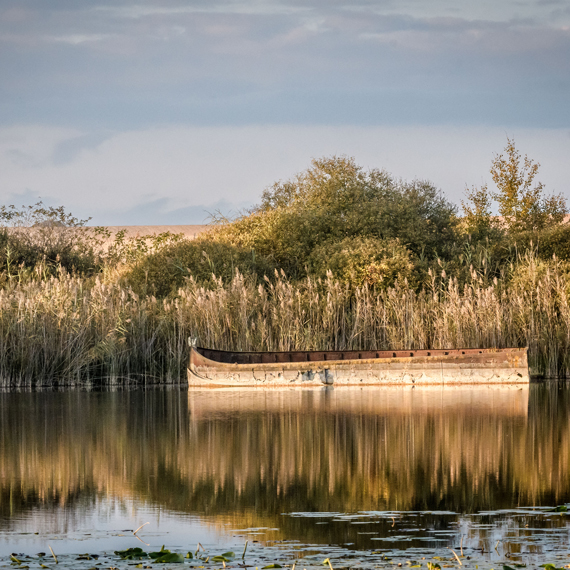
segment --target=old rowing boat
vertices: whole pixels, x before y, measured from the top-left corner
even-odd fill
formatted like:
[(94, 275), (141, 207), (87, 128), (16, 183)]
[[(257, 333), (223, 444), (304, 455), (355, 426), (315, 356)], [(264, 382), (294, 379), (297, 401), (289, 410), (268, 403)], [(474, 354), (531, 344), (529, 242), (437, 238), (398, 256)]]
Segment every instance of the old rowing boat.
[(429, 350), (363, 351), (302, 351), (280, 352), (229, 352), (191, 346), (188, 374), (189, 386), (300, 386), (323, 385), (347, 386), (364, 385), (480, 384), (522, 384), (530, 382), (526, 348)]

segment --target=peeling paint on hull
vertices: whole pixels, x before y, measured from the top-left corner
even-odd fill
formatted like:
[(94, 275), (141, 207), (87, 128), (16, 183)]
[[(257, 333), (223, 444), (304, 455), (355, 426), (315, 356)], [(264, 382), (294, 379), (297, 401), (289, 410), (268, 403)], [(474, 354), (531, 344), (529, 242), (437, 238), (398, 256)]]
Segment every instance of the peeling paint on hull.
[[(188, 386), (280, 387), (285, 386), (304, 386), (423, 385), (492, 384), (524, 384), (530, 381), (527, 356), (527, 349), (478, 349), (403, 351), (372, 351), (261, 353), (233, 353), (192, 347), (188, 372)], [(375, 355), (377, 358), (361, 358)]]

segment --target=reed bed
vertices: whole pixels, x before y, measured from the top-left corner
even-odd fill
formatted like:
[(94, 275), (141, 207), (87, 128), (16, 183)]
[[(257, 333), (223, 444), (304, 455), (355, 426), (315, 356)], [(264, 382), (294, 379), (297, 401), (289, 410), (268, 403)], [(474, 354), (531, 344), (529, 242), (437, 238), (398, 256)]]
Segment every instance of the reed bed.
[(152, 296), (140, 296), (112, 272), (88, 281), (62, 271), (48, 279), (9, 279), (0, 290), (0, 386), (79, 385), (134, 383), (176, 383), (183, 380), (188, 356), (187, 337), (195, 337), (200, 345), (229, 350), (352, 349), (400, 349), (529, 346), (531, 372), (551, 377), (570, 375), (570, 281), (563, 267), (554, 261), (546, 265), (530, 255), (520, 262), (510, 278), (489, 283), (474, 271), (471, 280), (461, 287), (454, 277), (435, 276), (430, 286), (417, 292), (404, 281), (380, 292), (365, 285), (355, 289), (331, 277), (290, 282), (282, 272), (260, 283), (237, 272), (229, 283), (215, 278), (207, 288), (190, 278), (174, 297), (158, 300)]

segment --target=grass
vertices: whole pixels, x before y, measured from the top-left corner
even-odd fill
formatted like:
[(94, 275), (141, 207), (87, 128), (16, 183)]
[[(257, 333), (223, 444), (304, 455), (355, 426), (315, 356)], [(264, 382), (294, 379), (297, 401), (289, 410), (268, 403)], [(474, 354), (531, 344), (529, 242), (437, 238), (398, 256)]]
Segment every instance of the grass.
[(0, 290), (0, 386), (12, 386), (138, 383), (177, 383), (183, 380), (188, 356), (187, 337), (196, 337), (200, 345), (230, 350), (400, 349), (529, 346), (531, 373), (549, 376), (568, 376), (570, 371), (570, 332), (569, 279), (563, 266), (554, 262), (546, 263), (529, 254), (516, 265), (508, 279), (489, 282), (475, 272), (463, 287), (452, 277), (432, 275), (432, 284), (418, 291), (403, 282), (379, 291), (366, 285), (354, 288), (329, 276), (324, 279), (306, 278), (292, 283), (282, 272), (261, 282), (236, 272), (231, 280), (214, 279), (208, 287), (188, 278), (178, 293), (163, 300), (135, 293), (116, 269), (88, 279), (71, 275), (61, 269), (51, 277), (36, 279), (27, 274), (10, 276)]

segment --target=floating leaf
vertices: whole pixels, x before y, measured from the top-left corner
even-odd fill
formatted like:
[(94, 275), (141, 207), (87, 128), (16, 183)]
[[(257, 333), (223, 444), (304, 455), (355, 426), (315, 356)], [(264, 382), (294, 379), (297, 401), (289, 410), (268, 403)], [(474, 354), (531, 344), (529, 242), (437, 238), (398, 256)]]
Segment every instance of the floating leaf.
[(181, 554), (177, 553), (168, 552), (155, 559), (155, 562), (160, 563), (184, 563), (184, 558)]
[(551, 512), (568, 512), (568, 506), (566, 505), (558, 505), (560, 506), (556, 506)]
[(186, 555), (186, 558), (189, 559), (193, 559), (194, 557), (192, 553), (193, 552), (188, 551)]
[[(140, 560), (148, 557), (147, 553), (139, 547), (135, 547), (120, 551), (114, 551), (114, 553), (124, 560)], [(78, 559), (86, 560), (90, 560), (92, 558), (88, 558), (80, 557)]]
[(223, 555), (216, 555), (211, 558), (212, 562), (228, 562), (231, 560)]
[(225, 557), (226, 558), (233, 558), (235, 557), (235, 553), (231, 551), (229, 551), (221, 554), (221, 556)]
[(148, 556), (152, 559), (157, 559), (166, 554), (171, 554), (171, 550), (165, 549), (165, 545), (162, 545), (161, 550), (156, 552), (152, 552), (148, 553)]
[(278, 568), (282, 568), (282, 566), (278, 564), (274, 563), (263, 567), (262, 570), (265, 570)]

